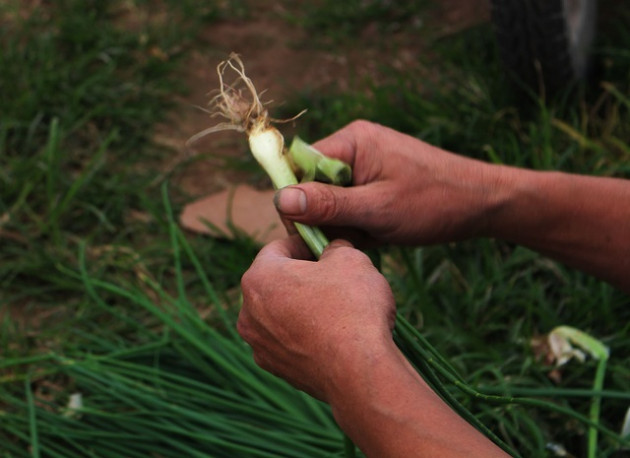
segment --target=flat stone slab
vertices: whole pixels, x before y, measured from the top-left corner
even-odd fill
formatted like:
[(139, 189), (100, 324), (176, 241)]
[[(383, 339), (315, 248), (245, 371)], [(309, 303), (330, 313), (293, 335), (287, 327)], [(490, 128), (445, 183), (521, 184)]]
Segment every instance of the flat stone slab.
[(286, 230), (276, 211), (273, 201), (274, 191), (270, 190), (261, 191), (246, 185), (237, 185), (237, 186), (197, 200), (185, 206), (180, 216), (180, 224), (187, 230), (220, 238), (232, 239), (240, 233), (248, 236), (262, 244), (285, 237)]

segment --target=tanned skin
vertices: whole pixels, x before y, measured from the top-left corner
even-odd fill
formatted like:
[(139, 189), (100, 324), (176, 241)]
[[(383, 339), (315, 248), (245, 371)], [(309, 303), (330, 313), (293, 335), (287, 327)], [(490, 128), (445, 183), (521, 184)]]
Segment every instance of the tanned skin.
[(609, 282), (624, 291), (630, 293), (630, 181), (553, 172), (541, 172), (489, 164), (450, 153), (403, 134), (369, 122), (357, 121), (314, 145), (320, 152), (352, 164), (354, 187), (344, 188), (309, 182), (280, 190), (275, 202), (283, 219), (320, 226), (339, 238), (328, 247), (317, 263), (296, 235), (265, 246), (241, 281), (244, 300), (237, 330), (253, 348), (255, 361), (262, 367), (330, 405), (337, 422), (368, 457), (503, 456), (503, 452), (450, 409), (416, 373), (393, 343), (392, 334), (396, 307), (388, 283), (356, 247), (381, 244), (426, 245), (490, 236), (520, 244)]

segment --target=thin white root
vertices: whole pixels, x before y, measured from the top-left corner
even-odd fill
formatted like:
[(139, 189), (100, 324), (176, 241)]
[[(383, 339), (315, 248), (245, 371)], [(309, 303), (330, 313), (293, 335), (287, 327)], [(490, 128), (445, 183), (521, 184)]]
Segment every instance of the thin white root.
[[(264, 102), (260, 99), (260, 95), (265, 92), (258, 93), (251, 79), (246, 75), (244, 65), (237, 53), (231, 53), (228, 59), (219, 63), (216, 68), (219, 79), (219, 89), (211, 92), (215, 93), (208, 103), (209, 109), (202, 109), (213, 117), (219, 116), (227, 120), (193, 135), (185, 144), (188, 146), (211, 133), (226, 130), (234, 130), (250, 134), (253, 130), (262, 131), (272, 123), (281, 123), (290, 122), (301, 116), (306, 110), (289, 119), (282, 120), (269, 117), (268, 111), (264, 106), (271, 102)], [(225, 83), (225, 76), (227, 69), (235, 72), (237, 76), (231, 84)]]

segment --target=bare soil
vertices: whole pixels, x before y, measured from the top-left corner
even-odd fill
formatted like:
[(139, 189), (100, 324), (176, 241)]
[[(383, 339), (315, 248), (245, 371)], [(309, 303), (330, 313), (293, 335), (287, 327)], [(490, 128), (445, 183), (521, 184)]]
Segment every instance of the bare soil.
[[(210, 156), (247, 154), (243, 136), (233, 132), (213, 134), (188, 147), (184, 144), (190, 136), (214, 124), (216, 120), (194, 107), (206, 105), (209, 91), (219, 87), (215, 67), (233, 51), (240, 54), (252, 79), (258, 90), (266, 90), (265, 97), (278, 103), (297, 91), (318, 91), (333, 87), (337, 90), (344, 90), (368, 77), (373, 81), (379, 81), (384, 63), (393, 68), (413, 68), (432, 51), (423, 39), (428, 33), (435, 37), (447, 35), (487, 20), (489, 15), (487, 0), (443, 0), (427, 12), (425, 17), (415, 19), (421, 24), (416, 28), (406, 28), (384, 37), (381, 32), (368, 27), (352, 42), (327, 49), (310, 44), (308, 33), (297, 24), (286, 19), (288, 15), (299, 15), (301, 1), (282, 0), (273, 2), (250, 0), (248, 18), (223, 20), (209, 25), (201, 34), (186, 62), (186, 72), (182, 77), (189, 91), (187, 95), (178, 99), (177, 108), (170, 120), (159, 128), (156, 135), (156, 141), (174, 150), (177, 154), (166, 165), (167, 169), (178, 167), (174, 177), (184, 192), (191, 196), (201, 196), (224, 189), (231, 184), (247, 180), (245, 174), (223, 170)], [(200, 154), (207, 159), (191, 162), (191, 158)]]
[[(384, 38), (378, 30), (367, 27), (353, 42), (329, 48), (310, 44), (308, 33), (297, 24), (287, 20), (287, 15), (298, 15), (305, 0), (248, 0), (248, 19), (227, 19), (211, 24), (201, 33), (188, 56), (181, 77), (189, 93), (176, 99), (176, 107), (168, 121), (158, 127), (154, 140), (175, 154), (162, 165), (166, 173), (175, 169), (174, 180), (190, 198), (199, 198), (247, 181), (247, 174), (222, 169), (212, 157), (247, 155), (245, 137), (233, 132), (217, 133), (203, 139), (190, 147), (186, 147), (186, 140), (196, 133), (214, 124), (215, 120), (195, 107), (206, 105), (209, 91), (218, 87), (216, 65), (232, 52), (240, 53), (246, 65), (247, 71), (259, 90), (266, 89), (266, 100), (281, 101), (289, 98), (297, 91), (323, 91), (330, 87), (340, 90), (351, 89), (350, 85), (367, 77), (373, 81), (379, 81), (383, 64), (396, 68), (413, 68), (432, 51), (423, 38), (425, 27), (435, 37), (448, 35), (488, 20), (489, 13), (487, 0), (441, 0), (419, 20), (423, 23), (416, 33), (411, 29), (403, 29)], [(0, 321), (4, 320), (7, 312), (15, 324), (34, 334), (43, 326), (64, 318), (61, 308), (48, 309), (40, 313), (20, 306), (0, 311)], [(46, 12), (45, 6), (51, 5), (44, 0), (22, 0), (14, 13), (0, 15), (0, 26), (9, 26), (17, 19), (29, 17), (35, 10)], [(130, 4), (120, 11), (120, 26), (137, 28), (140, 18)], [(168, 21), (166, 14), (158, 9), (151, 14), (160, 22)]]

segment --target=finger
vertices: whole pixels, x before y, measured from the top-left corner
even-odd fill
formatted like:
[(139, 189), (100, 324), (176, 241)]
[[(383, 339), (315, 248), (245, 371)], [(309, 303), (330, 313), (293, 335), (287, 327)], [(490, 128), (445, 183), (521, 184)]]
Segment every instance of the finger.
[[(379, 189), (381, 183), (345, 188), (312, 182), (287, 187), (278, 191), (274, 200), (278, 211), (282, 217), (294, 221), (316, 226), (346, 226), (357, 227), (368, 231), (379, 227), (387, 217), (388, 209), (385, 201), (390, 197), (385, 189)], [(378, 219), (375, 215), (379, 215)]]
[(336, 262), (339, 260), (346, 262), (350, 260), (359, 263), (356, 265), (363, 265), (372, 267), (372, 262), (366, 254), (359, 250), (355, 249), (352, 243), (343, 239), (335, 239), (328, 245), (322, 254), (319, 261), (322, 262)]
[(355, 247), (362, 249), (375, 247), (376, 243), (375, 240), (366, 232), (355, 228), (330, 226), (319, 226), (329, 240), (332, 240), (340, 238), (349, 241)]
[(291, 221), (285, 218), (281, 217), (281, 221), (286, 231), (288, 236), (290, 236), (294, 235), (298, 233), (294, 223)]
[(339, 238), (330, 242), (327, 248), (329, 250), (334, 250), (341, 247), (345, 247), (354, 248), (354, 245), (348, 240), (347, 240)]
[(307, 246), (300, 237), (299, 235), (295, 234), (283, 239), (273, 241), (263, 247), (256, 257), (255, 262), (265, 261), (275, 259), (294, 259), (303, 260), (312, 259), (312, 254)]
[(355, 154), (356, 150), (356, 144), (353, 133), (348, 126), (316, 142), (312, 146), (328, 157), (338, 159), (352, 166), (354, 165)]
[(329, 136), (313, 144), (313, 146), (327, 156), (339, 159), (348, 164), (354, 168), (357, 155), (361, 145), (374, 145), (376, 138), (383, 127), (378, 124), (363, 120), (356, 120)]
[(343, 251), (345, 249), (353, 251), (356, 251), (353, 245), (350, 241), (343, 239), (335, 239), (328, 244), (320, 257), (320, 261), (326, 261), (327, 259), (334, 258), (340, 255), (339, 251)]

